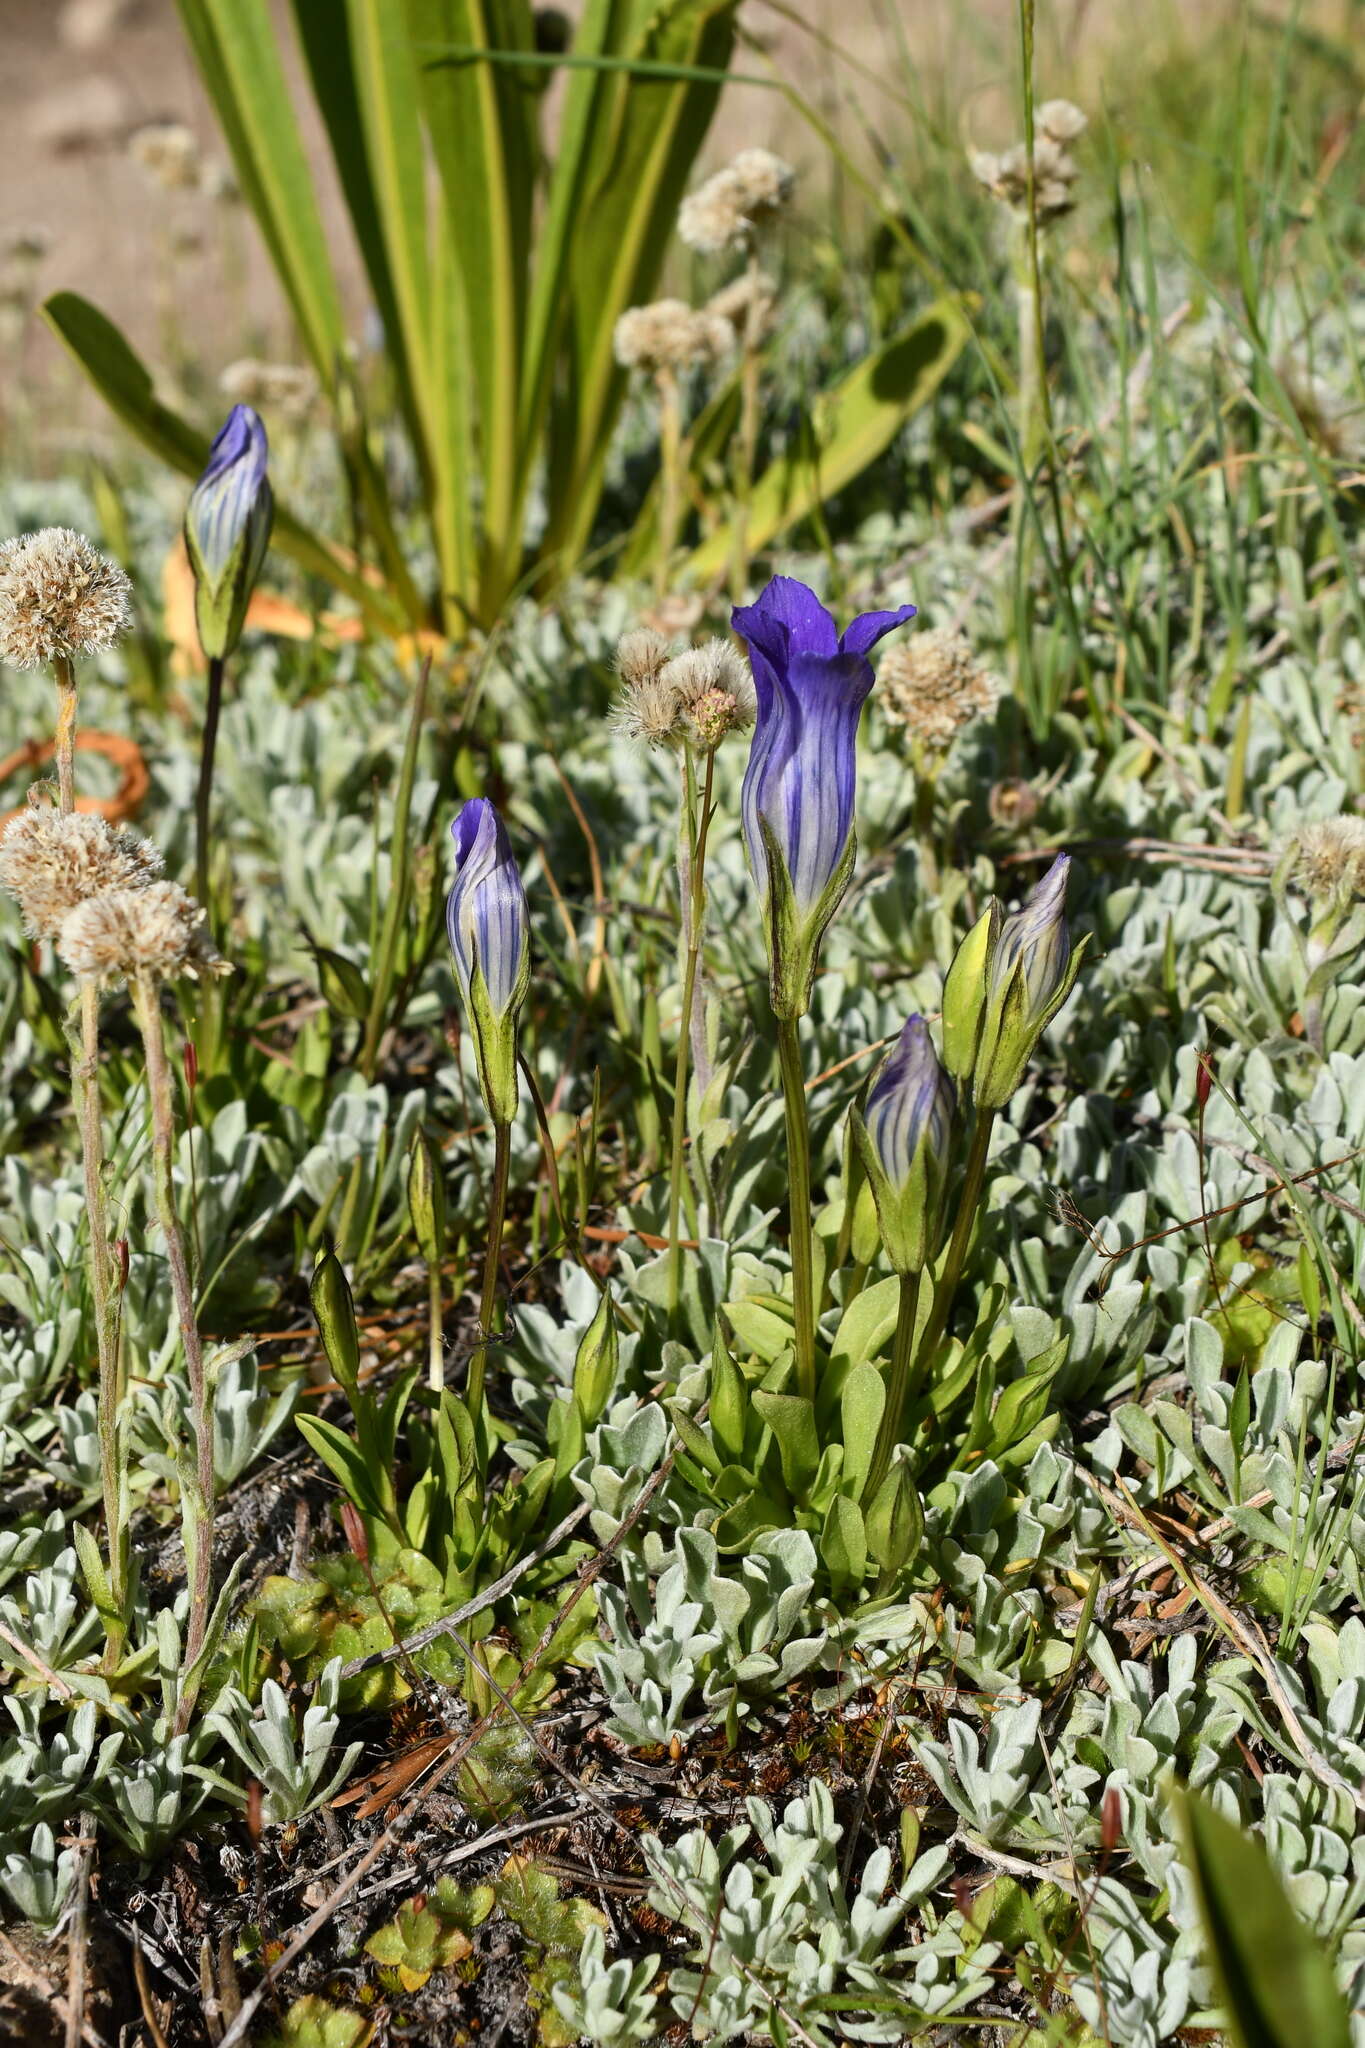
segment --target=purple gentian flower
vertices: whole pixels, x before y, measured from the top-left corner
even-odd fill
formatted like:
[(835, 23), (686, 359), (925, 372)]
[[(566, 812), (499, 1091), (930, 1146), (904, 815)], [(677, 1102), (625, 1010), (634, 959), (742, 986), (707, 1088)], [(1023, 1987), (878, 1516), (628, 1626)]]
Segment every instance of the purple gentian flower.
[(991, 965), (991, 989), (1001, 988), (1019, 961), (1030, 1015), (1045, 1010), (1066, 973), (1071, 951), (1065, 912), (1071, 857), (1060, 853), (1020, 907), (1004, 919)]
[(922, 1016), (912, 1014), (874, 1078), (860, 1116), (855, 1114), (854, 1131), (876, 1202), (884, 1242), (894, 1267), (901, 1272), (918, 1272), (935, 1253), (942, 1193), (948, 1167), (957, 1090), (941, 1067)]
[(456, 876), (447, 900), (447, 930), (457, 976), (474, 1035), (482, 1089), (494, 1122), (510, 1123), (517, 1107), (516, 1023), (530, 980), (530, 919), (524, 885), (499, 813), (490, 801), (478, 797), (465, 803), (451, 828), (456, 850)]
[[(975, 964), (970, 973), (979, 990), (980, 1034), (971, 1069), (975, 1099), (980, 1108), (1001, 1109), (1018, 1087), (1041, 1033), (1058, 1013), (1073, 988), (1088, 940), (1072, 948), (1065, 912), (1071, 859), (1060, 854), (1021, 906), (999, 923), (998, 936), (988, 933), (984, 962)], [(945, 984), (945, 1016), (949, 1005), (949, 991)]]
[(856, 735), (862, 705), (875, 679), (867, 654), (883, 635), (916, 615), (914, 606), (863, 614), (840, 635), (835, 621), (811, 590), (795, 579), (774, 577), (755, 603), (734, 609), (731, 624), (748, 643), (757, 697), (757, 721), (741, 800), (750, 862), (764, 901), (769, 930), (774, 1011), (780, 1016), (799, 1015), (806, 1007), (819, 941), (845, 891), (852, 870)]
[(267, 472), (268, 446), (264, 425), (252, 407), (236, 404), (212, 444), (208, 465), (190, 495), (185, 522), (185, 540), (196, 583), (196, 621), (205, 657), (223, 659), (233, 651), (239, 639), (248, 604), (267, 551), (273, 519), (273, 498)]

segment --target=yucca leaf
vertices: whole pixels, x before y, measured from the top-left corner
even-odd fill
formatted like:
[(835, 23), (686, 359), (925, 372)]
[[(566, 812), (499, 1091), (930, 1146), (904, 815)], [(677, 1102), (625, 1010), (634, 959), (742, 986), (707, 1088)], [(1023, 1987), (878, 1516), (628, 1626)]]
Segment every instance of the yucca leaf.
[(1262, 1843), (1230, 1822), (1202, 1796), (1186, 1789), (1179, 1796), (1187, 1859), (1195, 1878), (1210, 1956), (1231, 2033), (1239, 2048), (1349, 2048), (1350, 2028), (1346, 2005), (1338, 1989), (1329, 1954), (1299, 1918)]
[[(77, 294), (62, 291), (47, 300), (42, 309), (44, 318), (110, 407), (153, 454), (190, 479), (198, 479), (208, 458), (209, 438), (156, 398), (150, 373), (116, 327), (98, 309)], [(326, 541), (298, 520), (286, 507), (277, 504), (271, 544), (309, 573), (317, 575), (352, 598), (373, 626), (387, 633), (402, 627), (404, 618), (386, 594), (366, 582)]]
[[(970, 329), (955, 301), (944, 297), (864, 361), (818, 401), (821, 420), (820, 444), (814, 456), (798, 445), (782, 455), (756, 480), (749, 523), (749, 544), (759, 549), (848, 485), (884, 451), (907, 418), (933, 395), (965, 344)], [(687, 560), (686, 569), (692, 581), (704, 581), (725, 569), (731, 543), (728, 523), (706, 538)]]
[(267, 0), (177, 0), (181, 18), (231, 151), (243, 194), (255, 215), (307, 347), (326, 389), (333, 388), (346, 337), (340, 298), (325, 239), (308, 161), (297, 125)]

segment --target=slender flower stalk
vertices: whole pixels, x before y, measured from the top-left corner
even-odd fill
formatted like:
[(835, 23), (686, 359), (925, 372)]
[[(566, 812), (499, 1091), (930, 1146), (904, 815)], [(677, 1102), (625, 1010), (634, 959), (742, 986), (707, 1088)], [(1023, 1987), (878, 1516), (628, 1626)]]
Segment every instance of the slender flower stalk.
[(660, 447), (659, 517), (655, 559), (655, 593), (663, 598), (681, 515), (683, 478), (686, 465), (683, 430), (683, 379), (690, 369), (716, 362), (733, 343), (729, 323), (706, 309), (695, 309), (682, 300), (666, 299), (625, 309), (615, 324), (613, 342), (616, 361), (623, 369), (644, 371), (652, 378), (659, 407)]
[[(139, 887), (113, 887), (85, 898), (64, 918), (57, 943), (59, 955), (85, 986), (95, 989), (120, 979), (130, 982), (144, 1051), (150, 1107), (154, 1201), (163, 1235), (190, 1390), (195, 1459), (182, 1475), (183, 1524), (191, 1608), (183, 1660), (190, 1673), (205, 1645), (212, 1596), (214, 1497), (213, 1417), (186, 1249), (174, 1197), (174, 1094), (160, 1005), (160, 989), (167, 979), (228, 971), (203, 930), (203, 913), (177, 884), (153, 880)], [(189, 1726), (198, 1680), (183, 1685), (177, 1712), (177, 1733)]]
[(707, 844), (713, 806), (714, 748), (705, 753), (699, 806), (694, 798), (696, 776), (690, 746), (684, 752), (683, 830), (688, 842), (683, 894), (683, 937), (685, 954), (675, 1063), (668, 1233), (669, 1249), (668, 1300), (670, 1311), (676, 1311), (680, 1300), (682, 1271), (681, 1214), (686, 1145), (689, 1054), (704, 926), (706, 899), (704, 873)]
[(482, 1417), (487, 1342), (492, 1336), (510, 1160), (510, 1127), (518, 1105), (517, 1022), (530, 982), (530, 921), (524, 886), (499, 813), (487, 799), (473, 799), (464, 805), (451, 828), (456, 850), (456, 874), (447, 902), (447, 929), (454, 965), (474, 1037), (481, 1090), (494, 1128), (495, 1155), (480, 1310), (480, 1341), (471, 1360), (465, 1397), (476, 1429)]
[(780, 1017), (775, 1021), (783, 1091), (789, 1179), (790, 1253), (792, 1263), (794, 1338), (798, 1393), (813, 1402), (817, 1393), (811, 1158), (810, 1134), (798, 1024), (796, 1017)]
[(732, 602), (738, 605), (749, 580), (749, 535), (760, 418), (760, 386), (761, 354), (766, 325), (764, 300), (759, 287), (763, 276), (756, 249), (751, 242), (744, 279), (749, 291), (741, 333), (740, 410), (735, 457), (730, 586)]

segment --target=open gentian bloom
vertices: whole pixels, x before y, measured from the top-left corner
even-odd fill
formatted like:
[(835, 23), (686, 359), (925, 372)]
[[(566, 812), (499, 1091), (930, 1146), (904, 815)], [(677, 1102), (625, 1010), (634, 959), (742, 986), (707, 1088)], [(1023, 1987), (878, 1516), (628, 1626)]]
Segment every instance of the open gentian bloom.
[(455, 880), (447, 901), (447, 930), (457, 976), (475, 1040), (481, 1090), (494, 1123), (511, 1123), (517, 1107), (516, 1023), (530, 980), (529, 912), (523, 883), (501, 817), (492, 803), (479, 797), (465, 803), (451, 828), (456, 850)]
[(196, 624), (205, 657), (220, 660), (233, 653), (240, 636), (250, 598), (264, 560), (273, 521), (273, 497), (267, 473), (268, 445), (264, 425), (252, 407), (235, 404), (211, 446), (208, 464), (190, 496), (185, 523), (185, 540), (196, 584)]
[(809, 588), (791, 578), (774, 577), (754, 604), (734, 609), (731, 624), (748, 643), (757, 697), (757, 722), (741, 798), (749, 860), (762, 895), (768, 931), (773, 1010), (780, 1017), (798, 1017), (807, 1007), (819, 943), (849, 883), (856, 848), (853, 823), (856, 735), (861, 709), (875, 678), (867, 655), (882, 635), (916, 615), (913, 606), (861, 615), (840, 636), (834, 619)]
[(920, 1271), (935, 1253), (956, 1101), (955, 1087), (939, 1064), (923, 1017), (912, 1015), (874, 1077), (861, 1113), (854, 1111), (854, 1136), (872, 1188), (886, 1250), (893, 1266), (901, 1274)]

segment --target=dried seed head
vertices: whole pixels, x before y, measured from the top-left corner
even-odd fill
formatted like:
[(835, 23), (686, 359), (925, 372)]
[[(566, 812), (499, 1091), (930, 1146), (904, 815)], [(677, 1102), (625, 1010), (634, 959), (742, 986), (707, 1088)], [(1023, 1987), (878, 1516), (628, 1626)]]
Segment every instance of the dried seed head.
[(625, 310), (618, 319), (614, 330), (614, 349), (617, 362), (624, 367), (649, 371), (676, 370), (717, 361), (734, 343), (730, 325), (707, 310), (698, 311), (679, 299), (667, 299)]
[(233, 402), (248, 405), (259, 411), (275, 411), (299, 419), (306, 414), (318, 395), (317, 379), (311, 370), (291, 365), (274, 364), (250, 358), (233, 361), (219, 376), (219, 389)]
[(159, 120), (137, 128), (129, 138), (129, 154), (154, 182), (167, 191), (196, 190), (200, 182), (201, 155), (198, 143), (193, 133), (184, 123), (172, 120)]
[(775, 323), (775, 313), (778, 287), (775, 280), (765, 272), (747, 270), (711, 297), (706, 306), (706, 312), (727, 322), (742, 343), (754, 347), (769, 336)]
[(1077, 138), (1088, 128), (1088, 116), (1073, 103), (1064, 99), (1056, 99), (1043, 103), (1036, 111), (1036, 128), (1045, 136), (1058, 143), (1064, 144)]
[(946, 753), (957, 733), (974, 719), (992, 713), (1000, 695), (999, 681), (976, 662), (966, 637), (948, 626), (917, 634), (882, 657), (879, 668), (880, 700), (886, 716), (932, 753)]
[(126, 829), (112, 827), (101, 816), (85, 813), (62, 814), (46, 803), (31, 805), (11, 820), (0, 840), (0, 883), (17, 899), (28, 933), (35, 938), (55, 938), (67, 916), (80, 904), (105, 890), (141, 888), (157, 878), (163, 864), (160, 852), (151, 842)]
[(1032, 784), (1020, 778), (1007, 778), (993, 784), (988, 792), (987, 805), (992, 822), (998, 827), (1016, 833), (1031, 824), (1039, 811), (1039, 796)]
[(117, 642), (129, 622), (131, 584), (122, 569), (95, 549), (86, 538), (66, 528), (49, 528), (0, 543), (0, 658), (20, 670), (109, 648)]
[[(1080, 173), (1063, 144), (1079, 135), (1087, 125), (1085, 116), (1069, 102), (1055, 101), (1040, 108), (1033, 154), (1034, 197), (1038, 220), (1042, 225), (1069, 212), (1074, 204), (1073, 188)], [(1022, 218), (1028, 211), (1029, 155), (1022, 142), (1002, 153), (971, 152), (968, 159), (974, 176), (993, 196)]]
[(670, 656), (668, 643), (653, 630), (637, 629), (624, 636), (617, 649), (616, 665), (623, 687), (612, 714), (612, 723), (626, 738), (654, 746), (663, 745), (680, 737), (683, 708), (675, 681), (666, 678)]
[(701, 646), (674, 656), (663, 668), (661, 682), (676, 692), (681, 720), (689, 737), (705, 751), (712, 751), (730, 731), (744, 729), (753, 724), (756, 713), (756, 698), (748, 666), (731, 642), (715, 637)]
[(230, 972), (204, 929), (204, 912), (178, 883), (162, 880), (141, 887), (109, 890), (80, 904), (64, 921), (56, 943), (59, 955), (75, 975), (107, 984), (133, 977), (145, 977), (154, 981)]
[(1293, 835), (1292, 846), (1294, 878), (1314, 897), (1331, 897), (1338, 894), (1365, 895), (1365, 818), (1346, 814), (1331, 819), (1306, 823)]
[(649, 628), (636, 628), (625, 634), (618, 644), (615, 660), (616, 670), (626, 688), (637, 687), (642, 681), (655, 679), (671, 657), (670, 643), (659, 633)]
[(701, 253), (714, 253), (747, 244), (755, 229), (770, 222), (790, 201), (796, 176), (791, 166), (766, 148), (756, 147), (742, 151), (729, 166), (716, 173), (682, 201), (678, 217), (678, 232), (684, 243)]

